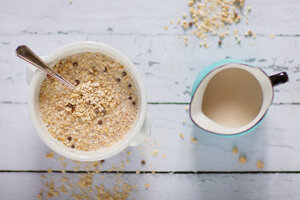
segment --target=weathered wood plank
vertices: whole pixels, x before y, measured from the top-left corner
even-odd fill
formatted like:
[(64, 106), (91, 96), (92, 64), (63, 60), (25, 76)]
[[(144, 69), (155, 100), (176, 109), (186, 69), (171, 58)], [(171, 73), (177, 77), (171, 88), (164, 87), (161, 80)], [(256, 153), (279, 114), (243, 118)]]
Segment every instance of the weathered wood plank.
[[(139, 147), (133, 147), (127, 148), (124, 152), (105, 161), (101, 170), (152, 171), (256, 171), (256, 160), (263, 160), (265, 164), (264, 170), (269, 171), (300, 171), (300, 149), (299, 142), (300, 138), (299, 129), (299, 118), (300, 106), (294, 105), (272, 105), (265, 120), (259, 128), (252, 133), (244, 136), (226, 138), (213, 135), (206, 133), (195, 127), (189, 119), (188, 114), (184, 109), (185, 105), (149, 105), (149, 112), (152, 122), (152, 139)], [(29, 117), (27, 104), (0, 104), (0, 128), (2, 136), (0, 142), (0, 159), (4, 161), (0, 163), (0, 170), (46, 170), (51, 167), (54, 170), (60, 170), (62, 166), (56, 155), (54, 159), (45, 158), (45, 154), (50, 151), (38, 137), (34, 130)], [(239, 155), (247, 155), (248, 163), (243, 165), (238, 162)], [(73, 170), (76, 164), (66, 159), (66, 170)], [(233, 154), (231, 150), (233, 146), (239, 147), (239, 154)], [(198, 141), (195, 145), (191, 140), (191, 136), (195, 137)], [(157, 155), (155, 158), (151, 153), (157, 149)], [(180, 133), (184, 134), (184, 140), (179, 137)], [(182, 124), (182, 119), (188, 120), (186, 124)], [(80, 170), (84, 170), (86, 165), (81, 165)], [(146, 165), (141, 164), (142, 159), (146, 161)], [(129, 150), (132, 155), (126, 155)]]
[[(96, 174), (93, 179), (93, 185), (97, 185), (104, 184), (106, 189), (113, 189), (114, 185), (122, 185), (125, 181), (131, 185), (139, 185), (130, 195), (128, 199), (171, 199), (178, 200), (183, 199), (190, 200), (194, 199), (217, 200), (221, 199), (226, 200), (238, 199), (241, 200), (279, 200), (283, 199), (298, 200), (300, 195), (299, 190), (300, 178), (300, 174), (174, 174), (158, 174), (154, 175), (144, 174), (139, 175), (131, 174), (113, 175), (115, 174)], [(0, 173), (0, 187), (1, 185), (0, 196), (1, 199), (36, 199), (44, 183), (48, 180), (53, 180), (56, 188), (60, 189), (62, 174), (56, 174), (46, 175), (46, 179), (42, 179), (40, 173)], [(68, 194), (60, 193), (59, 197), (50, 199), (70, 199), (70, 193), (80, 193), (79, 187), (75, 187), (71, 191), (65, 183), (68, 190)], [(80, 179), (80, 174), (67, 174), (70, 183), (75, 183)], [(45, 191), (42, 199), (48, 199), (47, 194), (48, 190), (44, 187)], [(89, 192), (89, 196), (95, 196), (96, 192)], [(147, 182), (149, 185), (149, 189), (144, 189)], [(117, 180), (122, 180), (122, 184), (117, 184)]]
[[(92, 0), (88, 2), (78, 1), (74, 1), (70, 5), (68, 0), (60, 1), (59, 0), (42, 2), (34, 0), (28, 0), (25, 4), (18, 1), (11, 2), (5, 1), (0, 1), (0, 27), (1, 25), (0, 35), (39, 34), (78, 34), (82, 35), (91, 34), (115, 33), (128, 34), (148, 34), (152, 35), (161, 34), (182, 34), (183, 30), (180, 27), (176, 28), (171, 28), (165, 32), (164, 27), (169, 25), (170, 19), (176, 19), (181, 16), (183, 12), (188, 13), (188, 8), (187, 1), (178, 1), (168, 0), (162, 1), (158, 0), (144, 1), (133, 0), (123, 1), (104, 1)], [(299, 18), (300, 20), (299, 5), (299, 1), (295, 0), (288, 0), (284, 1), (278, 0), (253, 0), (246, 1), (246, 5), (251, 5), (252, 9), (248, 27), (245, 18), (237, 27), (243, 33), (251, 29), (255, 32), (268, 35), (271, 33), (292, 35), (300, 33)], [(232, 29), (237, 28), (233, 25)]]
[(117, 36), (109, 35), (92, 35), (88, 36), (82, 35), (71, 36), (67, 35), (21, 35), (19, 36), (5, 36), (1, 37), (2, 43), (0, 46), (0, 63), (1, 67), (0, 74), (0, 101), (7, 101), (26, 102), (28, 87), (25, 80), (26, 75), (25, 72), (26, 63), (22, 60), (16, 57), (13, 52), (18, 45), (23, 44), (27, 44), (40, 55), (45, 55), (64, 44), (76, 41), (89, 40), (103, 42), (115, 47), (123, 52), (134, 62), (141, 73), (145, 81), (147, 91), (148, 101), (153, 102), (189, 102), (191, 87), (198, 73), (207, 65), (227, 57), (249, 61), (255, 66), (261, 66), (269, 75), (283, 71), (287, 71), (290, 76), (290, 82), (284, 85), (275, 88), (275, 95), (274, 102), (300, 102), (300, 59), (298, 52), (300, 41), (300, 37), (262, 38), (256, 38), (254, 47), (251, 45), (252, 41), (247, 40), (239, 46), (235, 46), (232, 38), (225, 39), (223, 48), (214, 46), (208, 49), (199, 48), (197, 40), (190, 41), (191, 45), (184, 46), (183, 41), (175, 36), (131, 36), (121, 35)]
[[(269, 75), (283, 70), (288, 71), (291, 79), (289, 83), (275, 89), (275, 103), (284, 103), (299, 102), (300, 98), (299, 55), (298, 57), (300, 28), (299, 23), (300, 15), (299, 8), (300, 2), (296, 0), (257, 0), (247, 1), (252, 7), (248, 27), (244, 21), (229, 29), (239, 29), (241, 34), (250, 29), (258, 34), (257, 40), (242, 38), (241, 46), (236, 46), (232, 37), (225, 38), (222, 48), (217, 47), (218, 37), (209, 37), (210, 49), (201, 49), (198, 44), (198, 40), (194, 38), (189, 39), (189, 45), (185, 46), (182, 39), (176, 38), (184, 33), (180, 27), (174, 27), (169, 25), (170, 19), (175, 19), (187, 10), (187, 1), (158, 0), (144, 1), (133, 0), (121, 1), (75, 1), (70, 5), (68, 0), (62, 0), (44, 1), (29, 0), (25, 3), (17, 1), (0, 1), (0, 81), (0, 128), (2, 136), (0, 140), (0, 170), (61, 170), (64, 162), (68, 171), (80, 166), (79, 170), (94, 170), (89, 163), (79, 165), (68, 160), (60, 161), (57, 154), (52, 160), (44, 156), (50, 151), (42, 142), (35, 133), (29, 117), (26, 101), (27, 97), (27, 85), (25, 81), (25, 63), (15, 57), (14, 50), (19, 44), (26, 43), (41, 55), (46, 55), (51, 51), (64, 44), (75, 41), (88, 40), (103, 42), (122, 50), (135, 63), (145, 80), (149, 102), (188, 102), (190, 98), (189, 94), (191, 85), (197, 74), (206, 65), (226, 57), (246, 60), (265, 69)], [(299, 126), (300, 105), (273, 105), (261, 127), (251, 134), (242, 137), (222, 138), (204, 133), (195, 127), (189, 120), (183, 105), (149, 105), (149, 112), (152, 122), (152, 139), (139, 147), (127, 148), (125, 152), (107, 160), (96, 170), (130, 171), (256, 171), (256, 160), (263, 160), (265, 164), (263, 171), (300, 171)], [(298, 187), (300, 178), (298, 174), (142, 174), (122, 174), (122, 180), (140, 185), (130, 198), (138, 199), (252, 199), (299, 199)], [(0, 173), (0, 199), (35, 199), (41, 188), (43, 182), (40, 177), (41, 173)], [(105, 180), (100, 173), (94, 177), (95, 184), (104, 183), (106, 187), (112, 187), (116, 180), (114, 174), (104, 174)], [(241, 165), (238, 161), (239, 155), (246, 155), (248, 159), (247, 164)], [(51, 174), (51, 178), (60, 183), (61, 174)], [(78, 181), (79, 174), (68, 174), (71, 181)], [(232, 154), (230, 149), (234, 146), (239, 147), (239, 154)], [(199, 141), (195, 144), (190, 141), (191, 135)], [(157, 158), (150, 155), (154, 150), (158, 150)], [(146, 191), (144, 183), (150, 183), (150, 188)], [(275, 40), (269, 37), (269, 33), (275, 33)], [(179, 136), (180, 132), (185, 136), (183, 141)], [(186, 119), (188, 123), (182, 124), (182, 119)], [(145, 160), (146, 164), (142, 165), (140, 160)], [(11, 105), (3, 102), (16, 102)], [(168, 25), (169, 30), (163, 30)]]

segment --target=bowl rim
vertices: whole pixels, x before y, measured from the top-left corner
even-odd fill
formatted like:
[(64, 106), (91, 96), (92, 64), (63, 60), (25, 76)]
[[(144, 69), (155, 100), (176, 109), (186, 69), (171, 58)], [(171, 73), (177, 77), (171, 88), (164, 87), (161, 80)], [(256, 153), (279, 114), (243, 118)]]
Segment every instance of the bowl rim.
[(95, 161), (105, 159), (113, 156), (124, 150), (137, 135), (145, 120), (147, 102), (146, 97), (146, 92), (144, 83), (137, 69), (127, 56), (116, 49), (103, 43), (88, 41), (81, 41), (68, 44), (60, 47), (48, 55), (44, 60), (47, 63), (53, 64), (65, 57), (71, 55), (81, 52), (89, 52), (90, 49), (93, 52), (99, 52), (118, 60), (131, 74), (132, 78), (135, 83), (139, 97), (139, 111), (134, 125), (125, 136), (124, 138), (108, 148), (102, 148), (96, 151), (90, 151), (86, 152), (69, 148), (52, 136), (46, 128), (40, 116), (39, 108), (37, 109), (38, 105), (39, 93), (41, 84), (46, 77), (45, 73), (40, 70), (35, 71), (29, 86), (29, 91), (28, 102), (31, 119), (37, 133), (46, 145), (55, 152), (73, 160), (84, 161)]

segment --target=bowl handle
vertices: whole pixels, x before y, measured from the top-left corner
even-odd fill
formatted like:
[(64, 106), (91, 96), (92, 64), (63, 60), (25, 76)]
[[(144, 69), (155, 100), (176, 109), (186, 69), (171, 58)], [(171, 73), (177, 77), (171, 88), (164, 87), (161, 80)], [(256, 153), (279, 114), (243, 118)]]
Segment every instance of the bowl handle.
[(145, 120), (142, 127), (139, 132), (133, 140), (129, 145), (130, 146), (136, 146), (140, 144), (146, 139), (150, 137), (151, 133), (151, 123), (150, 119), (146, 114)]

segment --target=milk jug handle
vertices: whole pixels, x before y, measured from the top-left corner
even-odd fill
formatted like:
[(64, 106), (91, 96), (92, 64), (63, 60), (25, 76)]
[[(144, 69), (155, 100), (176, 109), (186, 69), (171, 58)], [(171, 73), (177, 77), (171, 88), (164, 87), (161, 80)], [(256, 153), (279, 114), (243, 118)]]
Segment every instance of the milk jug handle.
[(273, 87), (287, 82), (289, 80), (288, 76), (286, 72), (280, 72), (280, 73), (270, 76), (269, 77), (269, 78), (271, 82)]

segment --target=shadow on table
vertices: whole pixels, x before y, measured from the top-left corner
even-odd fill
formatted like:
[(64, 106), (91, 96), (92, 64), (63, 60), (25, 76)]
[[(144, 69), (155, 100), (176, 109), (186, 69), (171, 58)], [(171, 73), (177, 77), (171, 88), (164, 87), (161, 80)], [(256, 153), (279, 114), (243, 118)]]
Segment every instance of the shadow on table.
[[(228, 137), (224, 136), (220, 136), (212, 133), (207, 132), (193, 125), (192, 131), (191, 135), (198, 141), (193, 145), (194, 153), (194, 163), (195, 171), (257, 171), (256, 164), (257, 160), (264, 160), (265, 157), (263, 149), (266, 142), (267, 144), (267, 138), (264, 133), (265, 129), (263, 125), (255, 130), (245, 135)], [(247, 163), (243, 164), (239, 163), (239, 157), (244, 155), (247, 159)], [(234, 147), (238, 148), (238, 153), (234, 154), (232, 151), (233, 146)]]

